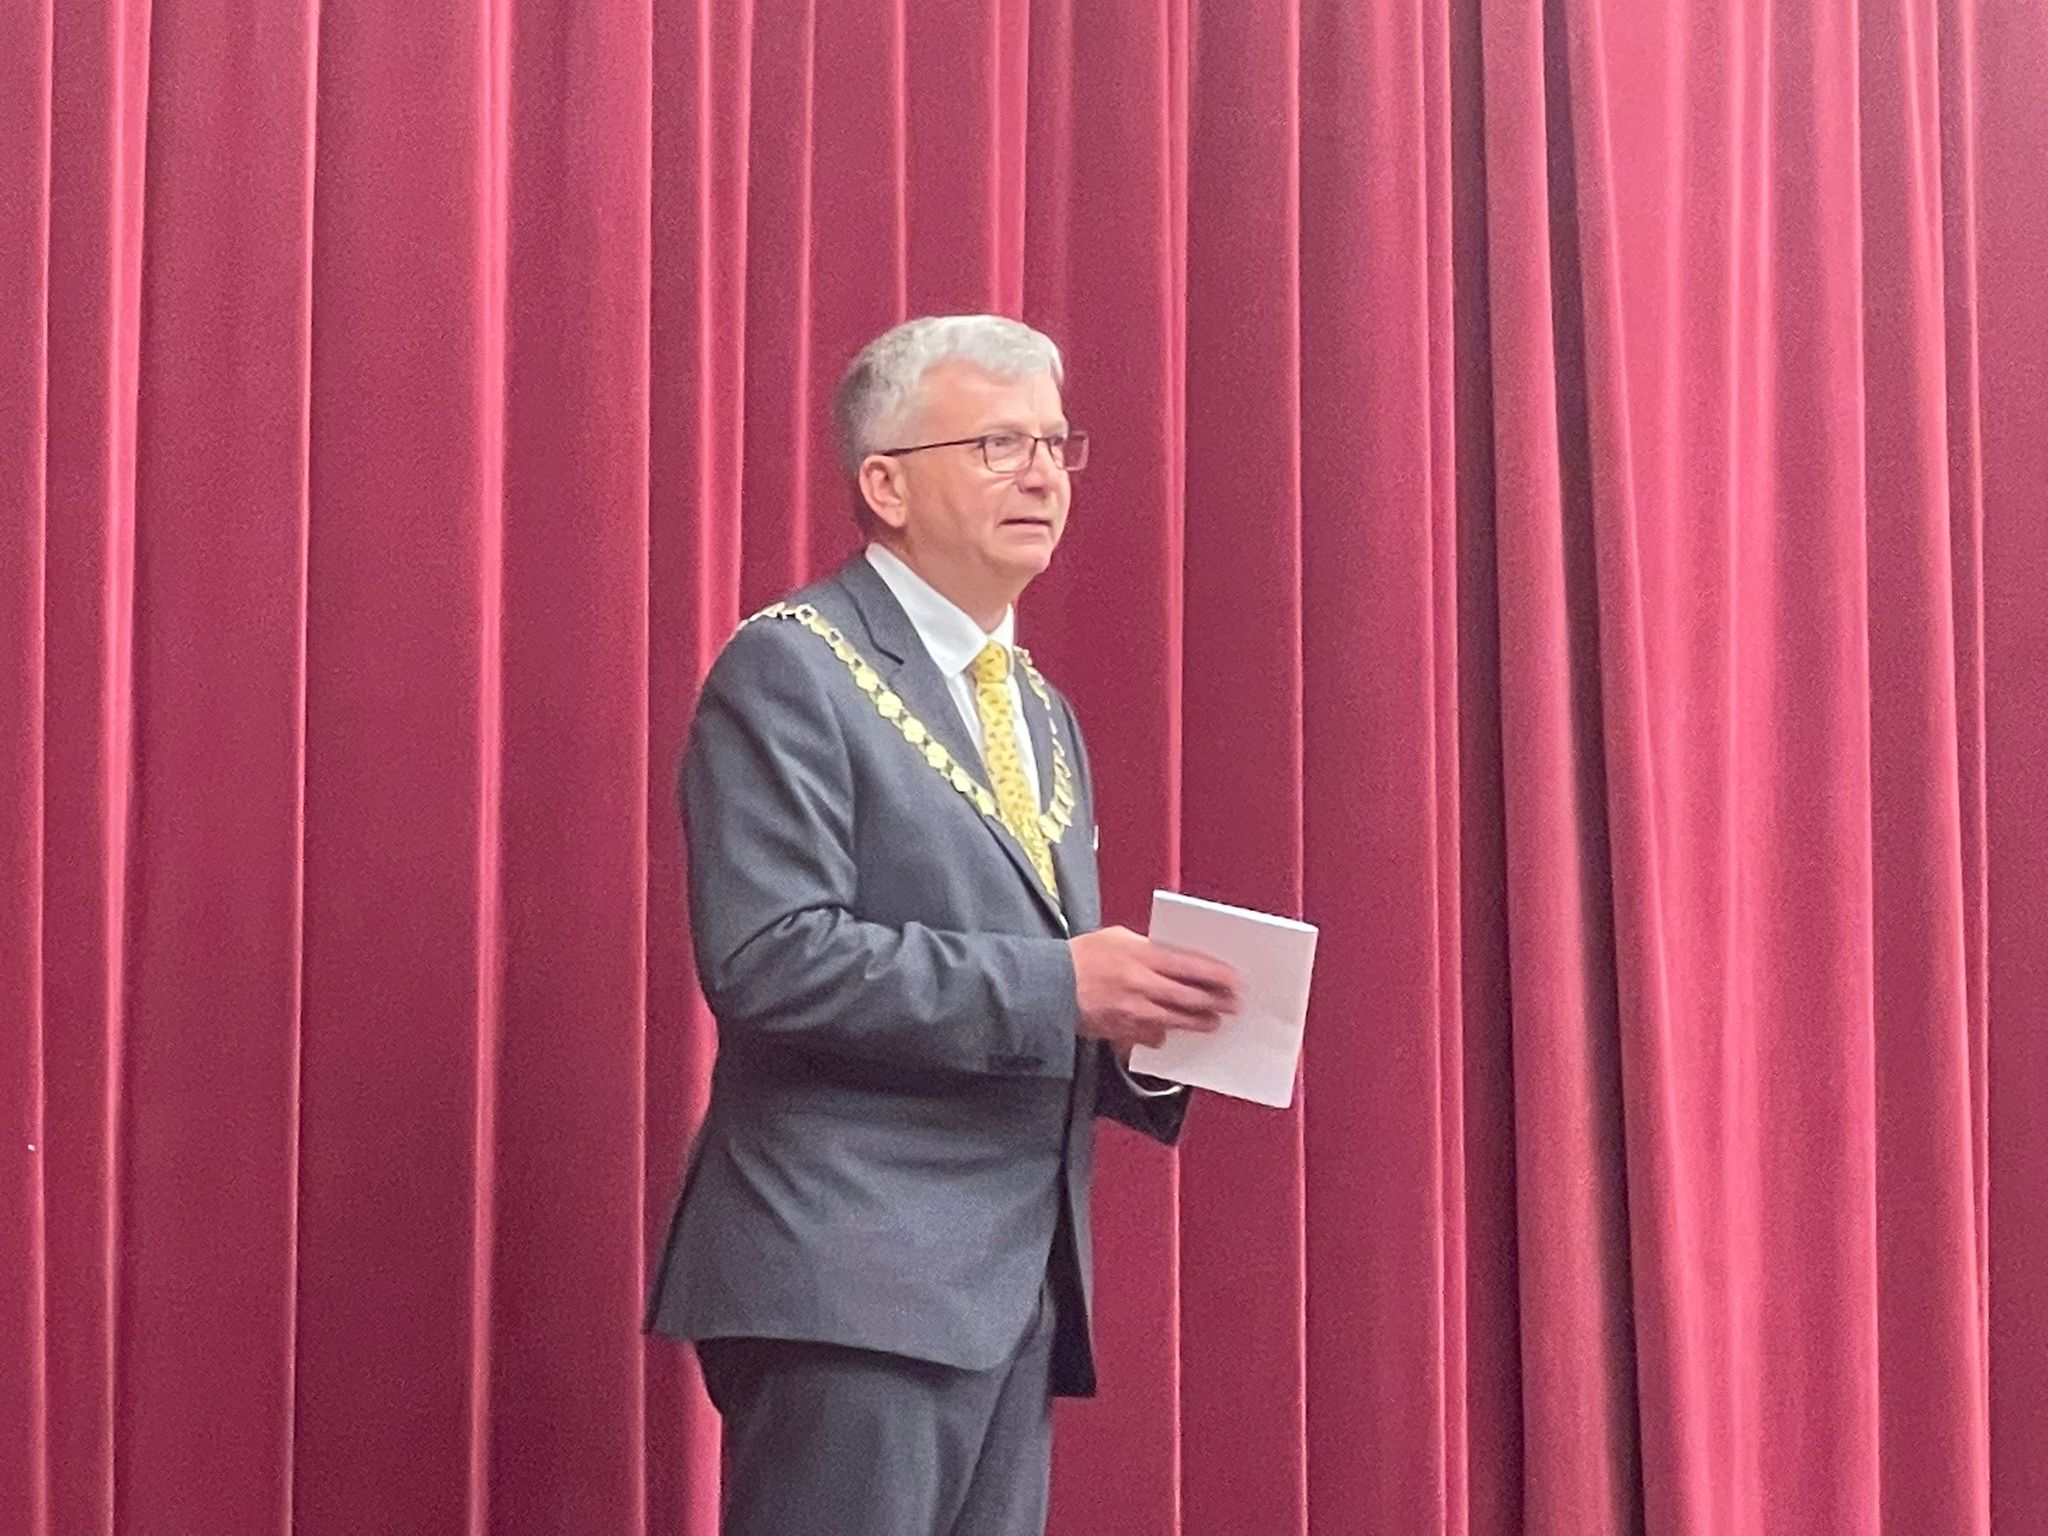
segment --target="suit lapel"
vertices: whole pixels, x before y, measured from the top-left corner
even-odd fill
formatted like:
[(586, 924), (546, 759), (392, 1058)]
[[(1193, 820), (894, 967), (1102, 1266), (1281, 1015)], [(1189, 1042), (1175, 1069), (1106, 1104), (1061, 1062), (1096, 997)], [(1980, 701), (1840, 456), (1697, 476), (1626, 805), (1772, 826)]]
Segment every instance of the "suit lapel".
[[(839, 581), (860, 613), (877, 656), (876, 668), (917, 719), (984, 787), (988, 786), (987, 768), (971, 737), (943, 677), (926, 650), (907, 614), (864, 556), (857, 556), (839, 573)], [(1068, 927), (1066, 914), (1048, 892), (1022, 845), (998, 818), (976, 814), (1021, 877), (1025, 880), (1046, 912), (1063, 931)], [(1043, 765), (1050, 747), (1039, 742), (1039, 725), (1032, 730), (1034, 747)], [(944, 790), (949, 799), (960, 799), (951, 789)], [(935, 787), (942, 781), (927, 770)]]
[[(1097, 900), (1091, 826), (1079, 818), (1080, 807), (1076, 807), (1076, 819), (1059, 842), (1052, 844), (1052, 855), (1065, 913), (1071, 926), (1078, 932), (1095, 922), (1091, 915)], [(1046, 708), (1026, 680), (1023, 706), (1038, 768), (1041, 809), (1049, 809), (1055, 780), (1051, 721)]]
[(877, 663), (886, 683), (902, 697), (908, 709), (953, 754), (954, 759), (986, 786), (988, 779), (985, 763), (969, 732), (943, 676), (923, 648), (913, 640), (912, 652), (898, 661)]

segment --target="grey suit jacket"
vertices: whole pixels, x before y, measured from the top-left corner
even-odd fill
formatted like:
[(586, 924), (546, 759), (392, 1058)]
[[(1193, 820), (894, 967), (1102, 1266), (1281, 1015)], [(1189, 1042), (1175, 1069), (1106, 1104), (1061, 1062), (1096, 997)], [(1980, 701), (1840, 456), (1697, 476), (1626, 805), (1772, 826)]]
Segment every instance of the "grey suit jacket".
[[(864, 558), (786, 601), (817, 618), (761, 617), (742, 627), (714, 665), (700, 698), (682, 776), (691, 923), (700, 984), (718, 1023), (719, 1046), (706, 1119), (694, 1144), (649, 1301), (647, 1327), (675, 1338), (756, 1337), (830, 1342), (978, 1370), (1000, 1364), (1021, 1339), (1049, 1276), (1060, 1307), (1054, 1391), (1091, 1394), (1089, 1185), (1095, 1115), (1104, 1113), (1168, 1144), (1179, 1135), (1187, 1095), (1149, 1098), (1133, 1092), (1103, 1045), (1077, 1037), (1075, 977), (1067, 937), (1100, 926), (1091, 780), (1078, 722), (1063, 696), (1023, 691), (1044, 794), (1053, 795), (1063, 752), (1077, 804), (1053, 853), (1060, 901), (1046, 892), (1022, 847), (987, 809), (983, 762), (906, 613)], [(950, 776), (934, 765), (934, 740), (963, 772)]]

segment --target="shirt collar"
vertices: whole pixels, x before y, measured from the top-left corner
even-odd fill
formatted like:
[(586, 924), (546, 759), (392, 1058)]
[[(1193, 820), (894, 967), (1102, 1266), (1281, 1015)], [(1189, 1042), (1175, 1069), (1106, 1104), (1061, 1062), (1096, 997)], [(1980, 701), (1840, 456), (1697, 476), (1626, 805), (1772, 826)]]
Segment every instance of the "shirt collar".
[(896, 554), (879, 544), (869, 544), (865, 556), (904, 609), (927, 652), (943, 676), (950, 677), (964, 673), (991, 638), (1009, 650), (1014, 647), (1015, 608), (1007, 608), (994, 632), (984, 632), (976, 621), (927, 582)]

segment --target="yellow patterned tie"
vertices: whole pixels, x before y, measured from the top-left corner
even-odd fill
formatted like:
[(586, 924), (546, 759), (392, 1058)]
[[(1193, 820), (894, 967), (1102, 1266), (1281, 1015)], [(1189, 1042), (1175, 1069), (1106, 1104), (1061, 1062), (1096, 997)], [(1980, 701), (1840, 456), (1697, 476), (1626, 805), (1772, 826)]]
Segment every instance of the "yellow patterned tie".
[(1018, 752), (1016, 724), (1009, 685), (1010, 654), (1001, 643), (990, 641), (972, 663), (978, 712), (983, 731), (983, 750), (1002, 821), (1017, 838), (1041, 876), (1047, 891), (1057, 899), (1058, 890), (1049, 844)]

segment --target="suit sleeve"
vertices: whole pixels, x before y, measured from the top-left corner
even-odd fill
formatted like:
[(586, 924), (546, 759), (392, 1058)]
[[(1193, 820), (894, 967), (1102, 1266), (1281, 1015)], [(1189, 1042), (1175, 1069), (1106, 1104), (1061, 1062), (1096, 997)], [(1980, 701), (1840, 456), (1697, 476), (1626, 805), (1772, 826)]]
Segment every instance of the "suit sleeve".
[(806, 647), (817, 643), (796, 627), (764, 620), (739, 632), (714, 666), (699, 702), (682, 774), (682, 808), (688, 846), (691, 923), (699, 980), (724, 1037), (778, 1042), (875, 1061), (978, 1074), (1068, 1077), (1075, 1060), (1076, 986), (1070, 950), (1059, 938), (944, 931), (913, 923), (896, 929), (855, 916), (854, 782), (841, 719)]
[[(1096, 1113), (1166, 1145), (1174, 1145), (1182, 1132), (1191, 1095), (1185, 1086), (1128, 1071), (1107, 1042), (1095, 1041), (1097, 1077)], [(1083, 802), (1091, 824), (1096, 818), (1096, 805), (1087, 750), (1072, 706), (1062, 699), (1069, 738), (1073, 743)]]
[[(1192, 1095), (1185, 1085), (1169, 1084), (1127, 1071), (1106, 1043), (1096, 1042), (1100, 1055), (1096, 1113), (1169, 1147), (1176, 1144), (1183, 1130)], [(1147, 1084), (1155, 1091), (1144, 1091)]]

